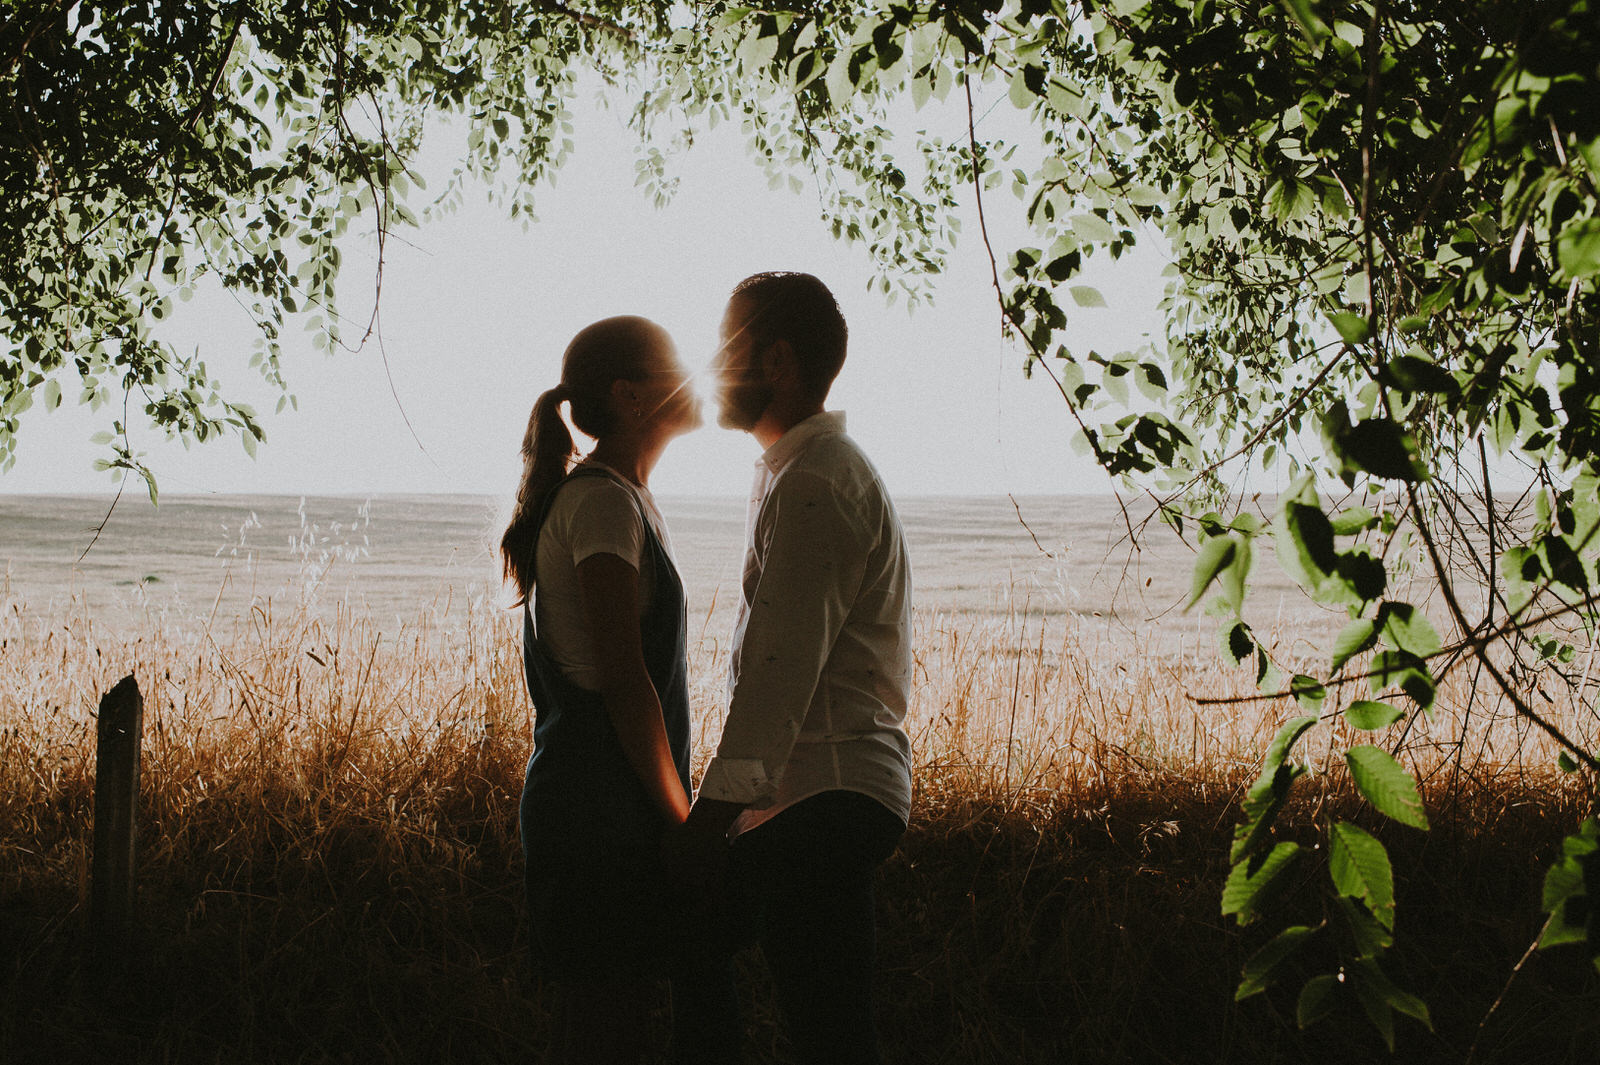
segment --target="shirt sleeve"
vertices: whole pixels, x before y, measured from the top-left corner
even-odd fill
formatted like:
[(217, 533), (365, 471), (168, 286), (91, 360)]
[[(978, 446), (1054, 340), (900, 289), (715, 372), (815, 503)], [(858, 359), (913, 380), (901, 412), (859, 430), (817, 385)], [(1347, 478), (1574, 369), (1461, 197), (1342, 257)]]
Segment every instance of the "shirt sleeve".
[(856, 598), (866, 566), (866, 551), (857, 518), (835, 487), (822, 476), (791, 470), (778, 480), (761, 509), (753, 532), (745, 582), (746, 613), (730, 669), (730, 704), (718, 750), (702, 777), (701, 794), (710, 798), (758, 807), (770, 803), (815, 697), (835, 641)]
[(645, 532), (638, 508), (626, 489), (608, 478), (586, 477), (568, 486), (557, 500), (557, 504), (566, 503), (565, 525), (572, 566), (576, 566), (595, 554), (606, 553), (616, 555), (639, 571), (645, 543)]

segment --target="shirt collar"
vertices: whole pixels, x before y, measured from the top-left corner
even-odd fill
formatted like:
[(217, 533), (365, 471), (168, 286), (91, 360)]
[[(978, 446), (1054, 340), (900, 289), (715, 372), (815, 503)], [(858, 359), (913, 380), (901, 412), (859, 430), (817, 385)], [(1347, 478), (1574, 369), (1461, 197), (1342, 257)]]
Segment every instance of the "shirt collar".
[(763, 465), (774, 473), (780, 472), (813, 440), (823, 435), (842, 434), (845, 430), (845, 413), (841, 411), (826, 411), (814, 415), (793, 426), (762, 454), (758, 466)]

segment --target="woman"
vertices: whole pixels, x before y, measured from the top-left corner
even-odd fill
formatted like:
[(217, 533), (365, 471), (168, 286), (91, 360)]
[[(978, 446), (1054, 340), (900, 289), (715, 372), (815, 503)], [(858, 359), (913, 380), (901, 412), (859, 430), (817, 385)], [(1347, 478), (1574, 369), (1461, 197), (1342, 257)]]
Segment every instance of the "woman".
[[(647, 1018), (654, 976), (675, 975), (680, 1032), (706, 1033), (719, 1025), (700, 1014), (703, 1002), (727, 1000), (720, 988), (708, 994), (672, 941), (681, 930), (668, 908), (659, 862), (660, 835), (685, 819), (689, 808), (689, 713), (686, 678), (685, 603), (664, 523), (647, 487), (649, 474), (669, 441), (700, 424), (699, 407), (668, 334), (646, 318), (616, 316), (581, 330), (564, 353), (560, 383), (537, 398), (523, 443), (524, 470), (515, 512), (501, 544), (506, 577), (516, 585), (524, 611), (524, 665), (536, 713), (534, 743), (520, 808), (536, 968), (558, 988), (555, 1061), (635, 1062), (648, 1054)], [(566, 402), (574, 426), (597, 440), (589, 455), (572, 467), (576, 448), (559, 409)], [(680, 1057), (691, 1052), (689, 1038), (675, 1039)]]

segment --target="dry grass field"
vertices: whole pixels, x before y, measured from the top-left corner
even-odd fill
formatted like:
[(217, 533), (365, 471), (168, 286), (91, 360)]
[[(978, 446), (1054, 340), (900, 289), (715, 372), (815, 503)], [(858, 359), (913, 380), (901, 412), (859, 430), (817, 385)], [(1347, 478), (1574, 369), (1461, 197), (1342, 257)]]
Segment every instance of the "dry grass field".
[[(248, 616), (206, 629), (159, 618), (105, 632), (84, 612), (44, 618), (0, 599), (0, 1062), (540, 1062), (545, 1019), (540, 990), (524, 970), (516, 807), (531, 725), (512, 617), (476, 609), (446, 627), (429, 616), (381, 629), (367, 617), (261, 602)], [(1192, 697), (1249, 696), (1249, 677), (1222, 668), (1210, 647), (1173, 654), (1049, 618), (919, 616), (913, 720), (917, 794), (913, 825), (880, 879), (883, 1035), (891, 1063), (1370, 1061), (1385, 1051), (1354, 1012), (1302, 1034), (1293, 1027), (1293, 985), (1235, 1006), (1231, 993), (1244, 959), (1271, 933), (1221, 918), (1217, 904), (1238, 800), (1288, 704), (1270, 699), (1199, 707)], [(1481, 701), (1465, 714), (1467, 672), (1458, 673), (1437, 715), (1381, 736), (1421, 777), (1434, 828), (1426, 834), (1362, 819), (1391, 846), (1400, 898), (1394, 975), (1433, 1005), (1435, 1031), (1403, 1022), (1397, 1060), (1500, 1062), (1593, 1062), (1600, 1037), (1598, 981), (1583, 960), (1552, 952), (1518, 962), (1538, 930), (1541, 870), (1588, 805), (1579, 785), (1549, 772), (1554, 752)], [(119, 979), (103, 980), (86, 938), (96, 706), (100, 694), (131, 672), (145, 694), (138, 932)], [(1317, 764), (1281, 830), (1314, 841), (1317, 818), (1359, 808), (1339, 757), (1343, 726), (1330, 719), (1303, 748)], [(692, 660), (702, 761), (715, 737), (725, 649), (709, 624)], [(743, 959), (753, 1063), (785, 1060), (758, 954)], [(1309, 865), (1285, 912), (1312, 917), (1323, 902)]]

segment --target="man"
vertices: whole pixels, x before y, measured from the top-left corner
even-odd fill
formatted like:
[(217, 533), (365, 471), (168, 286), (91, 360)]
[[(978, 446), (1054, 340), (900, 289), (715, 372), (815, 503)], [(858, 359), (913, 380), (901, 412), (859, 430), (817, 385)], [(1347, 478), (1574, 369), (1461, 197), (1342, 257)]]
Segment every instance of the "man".
[(911, 792), (910, 742), (903, 728), (910, 678), (911, 575), (900, 522), (876, 471), (844, 429), (843, 413), (823, 411), (827, 393), (845, 358), (847, 328), (835, 300), (820, 280), (803, 273), (766, 273), (747, 278), (734, 289), (722, 326), (722, 347), (715, 364), (721, 425), (751, 433), (764, 447), (750, 503), (742, 601), (731, 654), (729, 710), (716, 756), (707, 767), (680, 846), (704, 854), (727, 838), (727, 892), (736, 909), (742, 899), (752, 911), (793, 1044), (807, 1065), (846, 1065), (879, 1061), (873, 1014), (872, 978), (876, 943), (872, 875), (897, 844), (909, 815)]

